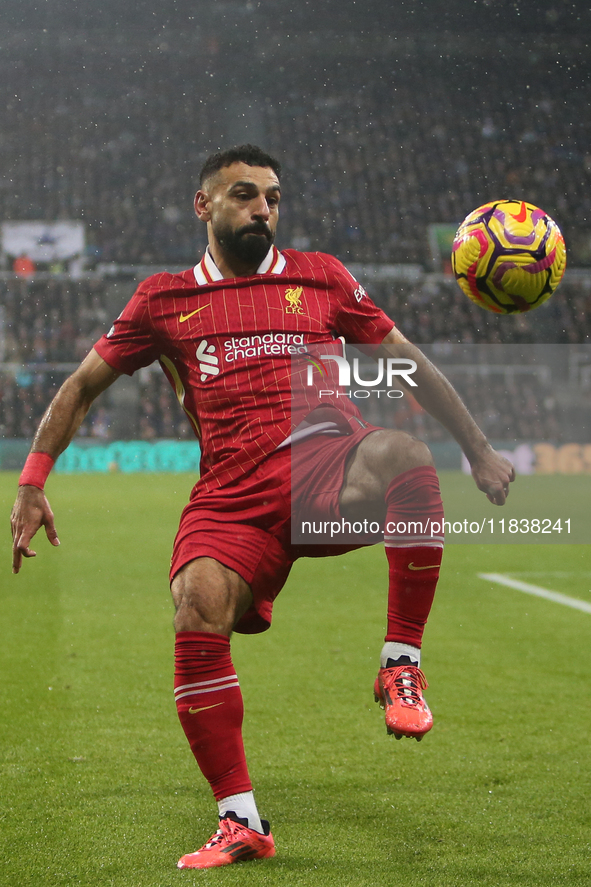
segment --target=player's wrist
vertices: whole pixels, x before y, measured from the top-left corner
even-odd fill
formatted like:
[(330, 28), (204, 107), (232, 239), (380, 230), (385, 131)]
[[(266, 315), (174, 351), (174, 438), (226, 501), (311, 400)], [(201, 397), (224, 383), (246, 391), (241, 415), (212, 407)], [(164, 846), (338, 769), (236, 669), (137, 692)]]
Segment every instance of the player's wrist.
[(477, 428), (478, 434), (472, 435), (470, 440), (463, 443), (462, 448), (465, 455), (470, 465), (473, 466), (481, 460), (487, 458), (493, 450), (492, 446), (483, 433)]
[(29, 453), (18, 482), (19, 487), (29, 485), (34, 486), (43, 491), (45, 483), (56, 461), (47, 453), (41, 452)]

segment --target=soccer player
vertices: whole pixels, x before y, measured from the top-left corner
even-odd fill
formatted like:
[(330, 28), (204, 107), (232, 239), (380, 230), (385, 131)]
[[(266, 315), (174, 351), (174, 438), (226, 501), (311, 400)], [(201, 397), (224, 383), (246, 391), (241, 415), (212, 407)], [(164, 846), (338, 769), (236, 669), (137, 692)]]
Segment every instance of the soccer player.
[(427, 446), (405, 433), (368, 425), (348, 399), (328, 396), (319, 400), (316, 388), (303, 390), (301, 402), (292, 399), (291, 364), (295, 356), (325, 355), (339, 339), (374, 347), (374, 356), (393, 359), (414, 367), (412, 391), (421, 405), (451, 431), (469, 459), (476, 484), (494, 504), (503, 505), (515, 473), (510, 463), (492, 449), (449, 383), (403, 335), (335, 257), (274, 247), (281, 191), (279, 162), (250, 144), (208, 158), (203, 169), (194, 209), (208, 231), (208, 250), (196, 267), (179, 274), (159, 273), (144, 281), (114, 324), (59, 391), (40, 424), (24, 468), (12, 516), (13, 572), (18, 573), (23, 558), (36, 556), (30, 541), (42, 525), (52, 545), (59, 545), (52, 513), (42, 488), (54, 462), (70, 442), (94, 399), (118, 378), (159, 360), (190, 420), (202, 446), (201, 475), (182, 514), (171, 563), (171, 592), (176, 609), (175, 696), (180, 721), (202, 773), (210, 784), (218, 804), (219, 828), (205, 846), (180, 858), (179, 868), (206, 868), (275, 855), (275, 845), (267, 822), (259, 817), (242, 744), (243, 700), (230, 652), (231, 632), (258, 632), (270, 627), (273, 602), (297, 557), (335, 554), (357, 545), (325, 546), (292, 543), (292, 511), (324, 520), (352, 520), (362, 514), (386, 526), (385, 549), (389, 568), (387, 630), (374, 691), (384, 710), (388, 733), (421, 739), (433, 723), (423, 692), (426, 682), (420, 667), (422, 637), (437, 583), (443, 543), (443, 516), (437, 476)]

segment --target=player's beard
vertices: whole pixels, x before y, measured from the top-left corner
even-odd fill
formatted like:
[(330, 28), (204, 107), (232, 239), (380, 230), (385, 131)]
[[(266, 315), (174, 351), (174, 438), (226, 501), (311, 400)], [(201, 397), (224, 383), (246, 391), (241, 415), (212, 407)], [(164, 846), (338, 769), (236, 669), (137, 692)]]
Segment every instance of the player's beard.
[(264, 259), (274, 241), (274, 233), (265, 223), (261, 222), (243, 226), (237, 229), (233, 229), (228, 225), (221, 224), (213, 227), (213, 233), (223, 250), (246, 264), (258, 266)]

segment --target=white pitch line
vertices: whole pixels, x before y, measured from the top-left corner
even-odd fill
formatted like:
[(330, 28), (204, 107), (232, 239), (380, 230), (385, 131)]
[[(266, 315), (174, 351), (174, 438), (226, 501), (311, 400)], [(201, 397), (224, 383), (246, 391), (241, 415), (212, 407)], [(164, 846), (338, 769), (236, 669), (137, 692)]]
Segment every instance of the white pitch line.
[(542, 587), (511, 578), (502, 574), (494, 573), (478, 573), (479, 578), (493, 582), (539, 597), (591, 614), (591, 604), (584, 601), (549, 590)]

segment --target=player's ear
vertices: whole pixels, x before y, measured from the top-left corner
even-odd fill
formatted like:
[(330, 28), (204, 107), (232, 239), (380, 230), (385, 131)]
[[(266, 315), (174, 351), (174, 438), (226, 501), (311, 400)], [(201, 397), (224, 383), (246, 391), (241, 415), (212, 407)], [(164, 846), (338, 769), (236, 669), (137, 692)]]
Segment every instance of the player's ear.
[(194, 205), (195, 213), (200, 220), (206, 222), (210, 221), (211, 215), (209, 211), (210, 198), (206, 191), (200, 190), (195, 194)]

